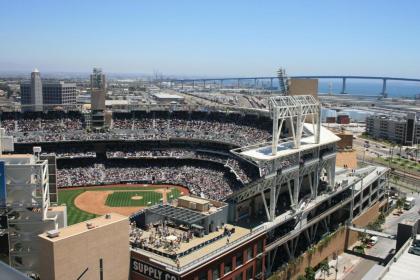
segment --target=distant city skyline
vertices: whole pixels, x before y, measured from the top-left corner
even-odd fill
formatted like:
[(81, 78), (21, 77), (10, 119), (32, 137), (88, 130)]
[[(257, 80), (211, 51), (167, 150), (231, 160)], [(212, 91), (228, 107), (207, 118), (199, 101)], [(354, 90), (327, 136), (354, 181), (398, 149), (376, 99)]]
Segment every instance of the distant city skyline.
[(333, 74), (411, 77), (420, 77), (420, 38), (416, 35), (420, 29), (420, 19), (417, 15), (420, 5), (418, 1), (331, 1), (265, 1), (261, 3), (254, 1), (212, 1), (200, 3), (189, 1), (120, 1), (70, 1), (66, 3), (48, 0), (44, 1), (27, 1), (18, 0), (0, 2), (3, 13), (0, 19), (0, 26), (3, 42), (0, 46), (0, 72), (30, 72), (37, 67), (42, 73), (63, 72), (73, 73), (78, 72), (89, 73), (94, 66), (100, 67), (107, 73), (135, 73), (150, 75), (157, 71), (164, 75), (177, 76), (255, 76), (274, 75), (278, 67), (284, 67), (290, 75)]

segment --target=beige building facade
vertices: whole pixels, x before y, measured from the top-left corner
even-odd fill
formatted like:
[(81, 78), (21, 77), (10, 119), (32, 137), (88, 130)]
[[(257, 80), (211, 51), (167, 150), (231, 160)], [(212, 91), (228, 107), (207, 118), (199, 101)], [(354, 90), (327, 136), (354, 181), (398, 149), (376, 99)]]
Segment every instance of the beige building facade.
[(41, 268), (40, 273), (40, 279), (45, 280), (61, 279), (59, 280), (73, 279), (96, 280), (100, 279), (127, 280), (129, 277), (129, 262), (130, 258), (129, 241), (129, 224), (128, 217), (113, 213), (84, 222), (39, 235)]

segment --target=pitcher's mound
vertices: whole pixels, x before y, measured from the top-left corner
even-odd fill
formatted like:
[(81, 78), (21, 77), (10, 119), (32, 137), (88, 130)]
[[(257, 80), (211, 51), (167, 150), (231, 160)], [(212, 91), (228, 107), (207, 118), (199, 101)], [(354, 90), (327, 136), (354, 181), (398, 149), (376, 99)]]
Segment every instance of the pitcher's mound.
[(138, 195), (134, 195), (136, 196), (132, 196), (131, 199), (134, 200), (139, 200), (143, 199), (143, 197)]

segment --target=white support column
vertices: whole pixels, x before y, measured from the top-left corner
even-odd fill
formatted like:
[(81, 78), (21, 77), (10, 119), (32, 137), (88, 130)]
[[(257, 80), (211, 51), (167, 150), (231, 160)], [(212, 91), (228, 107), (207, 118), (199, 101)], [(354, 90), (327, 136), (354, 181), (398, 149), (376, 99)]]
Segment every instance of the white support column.
[(285, 247), (285, 250), (287, 254), (289, 259), (292, 259), (291, 253), (289, 249), (288, 242), (286, 242), (282, 245)]
[(330, 160), (329, 160), (327, 164), (327, 170), (328, 182), (332, 189), (333, 188), (334, 190), (335, 186), (335, 162)]
[(261, 192), (261, 195), (262, 199), (265, 209), (267, 217), (267, 220), (270, 221), (271, 221), (269, 210), (267, 204), (265, 197), (264, 192)]
[(294, 146), (296, 149), (297, 145), (296, 137), (295, 128), (293, 122), (293, 117), (289, 117), (289, 120), (290, 128), (292, 131), (292, 135), (294, 143)]
[(297, 208), (299, 200), (300, 184), (300, 178), (298, 174), (294, 179), (294, 188), (293, 192), (294, 194), (294, 203), (296, 208)]
[(321, 222), (324, 226), (326, 231), (328, 232), (329, 230), (326, 219), (322, 219)]
[(293, 244), (292, 252), (291, 252), (294, 257), (296, 252), (298, 241), (299, 241), (299, 237), (300, 235), (294, 239)]
[(330, 179), (331, 185), (334, 189), (335, 186), (335, 167), (336, 169), (335, 161), (330, 161), (330, 171), (331, 175)]
[(321, 106), (319, 103), (318, 108), (318, 113), (316, 117), (317, 117), (317, 122), (315, 136), (315, 143), (320, 143), (320, 136), (321, 120)]
[(275, 201), (277, 205), (278, 200), (281, 190), (283, 183), (280, 183), (278, 187), (278, 189), (276, 193), (276, 196)]
[(319, 223), (315, 223), (313, 226), (312, 236), (311, 237), (313, 241), (315, 238)]
[(298, 114), (296, 119), (296, 123), (295, 140), (295, 148), (299, 148), (301, 143), (301, 132), (303, 124), (302, 123), (302, 108), (300, 107), (298, 111)]
[(290, 199), (291, 206), (294, 210), (296, 207), (293, 196), (293, 192), (291, 188), (290, 180), (288, 180), (287, 183), (288, 190), (290, 198)]
[(309, 172), (308, 174), (309, 184), (311, 192), (311, 198), (313, 199), (316, 195), (314, 188), (314, 186), (312, 180), (312, 172)]
[(276, 155), (277, 154), (278, 136), (276, 135), (280, 134), (278, 132), (278, 110), (279, 109), (275, 108), (273, 110), (273, 124), (272, 141), (272, 155)]
[(276, 191), (275, 180), (273, 180), (273, 185), (270, 190), (270, 219), (268, 220), (273, 221), (275, 217), (276, 195)]
[(314, 183), (315, 197), (316, 197), (318, 193), (319, 181), (319, 173), (320, 171), (317, 171), (318, 170), (319, 170), (317, 167), (316, 171), (315, 170), (313, 173), (314, 177), (313, 175), (314, 179)]
[(273, 267), (275, 259), (277, 252), (277, 251), (279, 247), (276, 247), (272, 252), (271, 269)]
[(309, 231), (311, 227), (306, 229), (305, 228), (304, 233), (305, 237), (307, 240), (310, 245), (311, 243), (310, 234), (307, 232)]

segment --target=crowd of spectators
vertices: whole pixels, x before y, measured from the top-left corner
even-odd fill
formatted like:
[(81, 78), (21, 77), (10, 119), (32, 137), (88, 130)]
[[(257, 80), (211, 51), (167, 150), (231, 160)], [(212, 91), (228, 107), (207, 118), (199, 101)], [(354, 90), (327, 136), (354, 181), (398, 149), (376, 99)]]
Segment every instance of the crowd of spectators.
[(151, 150), (136, 150), (132, 149), (130, 150), (107, 151), (106, 154), (107, 158), (140, 158), (163, 157), (186, 158), (195, 158), (195, 152), (191, 150), (181, 149), (173, 149)]
[(38, 117), (30, 118), (22, 117), (14, 119), (6, 118), (1, 120), (1, 126), (6, 129), (7, 134), (14, 136), (17, 142), (44, 142), (90, 140), (122, 140), (126, 139), (141, 140), (157, 140), (173, 138), (190, 138), (226, 142), (241, 146), (249, 145), (269, 140), (271, 135), (267, 119), (261, 120), (236, 114), (208, 113), (198, 114), (188, 114), (188, 112), (179, 112), (172, 114), (166, 111), (163, 115), (150, 113), (137, 116), (128, 114), (123, 116), (114, 117), (108, 130), (100, 132), (93, 132), (86, 130), (86, 123), (83, 116), (63, 116), (55, 118), (49, 117), (44, 118)]
[(96, 152), (92, 149), (94, 148), (89, 148), (83, 147), (85, 148), (75, 147), (65, 147), (59, 146), (61, 147), (53, 147), (55, 148), (48, 147), (42, 150), (41, 156), (42, 155), (55, 155), (57, 159), (63, 159), (82, 158), (96, 158)]
[(241, 165), (238, 159), (232, 158), (227, 155), (183, 149), (173, 149), (151, 150), (130, 150), (126, 150), (110, 151), (106, 152), (107, 158), (155, 158), (164, 157), (199, 159), (202, 160), (218, 162), (223, 164), (231, 170), (242, 183), (246, 184), (252, 181), (255, 177), (242, 163)]
[(123, 166), (120, 164), (110, 164), (96, 163), (88, 166), (78, 167), (68, 167), (57, 169), (57, 187), (80, 186), (90, 186), (104, 184), (114, 184), (136, 182), (161, 183), (180, 185), (188, 187), (191, 193), (207, 198), (218, 200), (222, 200), (232, 193), (232, 189), (236, 187), (234, 182), (230, 180), (225, 171), (210, 167), (181, 164), (170, 166)]
[(240, 180), (245, 184), (246, 184), (252, 181), (252, 178), (247, 174), (246, 170), (242, 167), (237, 159), (229, 158), (226, 163), (227, 168), (228, 167), (235, 173), (239, 180)]
[(128, 119), (114, 119), (111, 127), (111, 131), (133, 135), (138, 138), (140, 132), (146, 135), (151, 135), (155, 137), (151, 139), (165, 139), (173, 137), (178, 138), (191, 138), (221, 141), (237, 144), (241, 146), (253, 144), (267, 141), (271, 135), (267, 130), (258, 128), (247, 124), (231, 122), (225, 122), (222, 120), (218, 120), (186, 119), (173, 117), (171, 118), (158, 118)]
[(2, 120), (1, 125), (7, 132), (12, 134), (20, 132), (25, 133), (37, 131), (37, 132), (56, 133), (63, 133), (75, 130), (83, 130), (83, 126), (81, 118), (68, 118), (46, 119), (37, 118), (35, 119), (26, 119), (12, 120), (8, 119), (6, 120)]
[[(58, 152), (52, 153), (53, 154), (55, 155), (57, 159), (61, 159), (70, 158), (70, 159), (75, 158), (96, 158), (96, 153), (92, 151), (88, 151), (86, 152)], [(47, 155), (51, 153), (43, 153), (40, 155)]]

